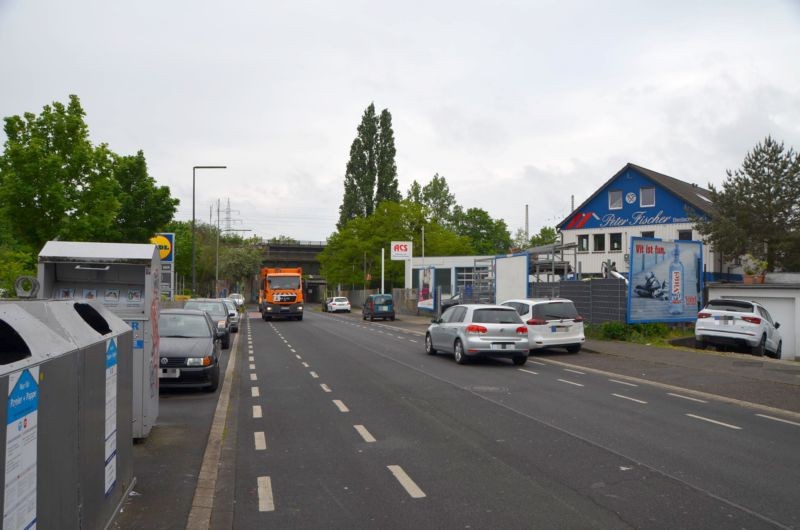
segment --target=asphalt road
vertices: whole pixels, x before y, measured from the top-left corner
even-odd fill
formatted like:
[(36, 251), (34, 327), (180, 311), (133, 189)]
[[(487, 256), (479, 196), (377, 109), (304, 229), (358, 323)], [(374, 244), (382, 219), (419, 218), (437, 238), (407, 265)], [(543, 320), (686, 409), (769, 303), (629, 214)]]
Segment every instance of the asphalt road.
[(310, 312), (302, 322), (250, 320), (250, 333), (243, 336), (232, 399), (229, 450), (224, 453), (214, 510), (228, 515), (211, 525), (239, 528), (528, 528), (533, 527), (762, 528), (800, 526), (800, 512), (797, 508), (800, 424), (776, 420), (738, 406), (695, 398), (557, 365), (544, 356), (534, 357), (520, 370), (507, 361), (486, 360), (459, 367), (448, 355), (426, 356), (419, 328), (364, 322), (354, 316)]

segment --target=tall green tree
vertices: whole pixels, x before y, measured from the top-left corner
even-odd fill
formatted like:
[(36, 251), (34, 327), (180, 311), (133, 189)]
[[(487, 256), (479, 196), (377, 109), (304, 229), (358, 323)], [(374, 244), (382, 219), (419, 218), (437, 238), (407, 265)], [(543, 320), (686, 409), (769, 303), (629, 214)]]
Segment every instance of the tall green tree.
[(245, 243), (235, 246), (226, 246), (220, 253), (220, 276), (230, 281), (235, 285), (249, 285), (250, 281), (260, 270), (262, 255), (261, 249), (254, 245)]
[(340, 230), (352, 219), (369, 216), (380, 202), (387, 200), (397, 201), (401, 199), (398, 186), (395, 159), (396, 152), (390, 112), (384, 108), (380, 116), (376, 116), (374, 104), (372, 102), (364, 112), (357, 130), (357, 135), (351, 145), (350, 154), (345, 173), (343, 199), (339, 209), (340, 214), (337, 226)]
[(554, 244), (558, 242), (558, 235), (554, 227), (543, 226), (538, 233), (532, 236), (529, 241), (530, 247), (534, 247)]
[(451, 192), (445, 178), (436, 173), (428, 184), (422, 188), (422, 197), (423, 205), (429, 213), (429, 219), (445, 225), (449, 224), (452, 220), (453, 210), (456, 205), (455, 197)]
[(148, 173), (145, 157), (141, 149), (135, 156), (122, 156), (116, 157), (114, 176), (120, 188), (120, 209), (114, 221), (114, 228), (110, 235), (110, 240), (122, 242), (141, 243), (147, 242), (152, 235), (162, 230), (172, 219), (179, 203), (179, 199), (171, 197), (169, 186), (157, 186), (155, 181)]
[(39, 116), (32, 113), (5, 118), (4, 130), (6, 135), (5, 149), (0, 159), (0, 201), (4, 206), (1, 212), (6, 218), (12, 237), (21, 244), (37, 252), (45, 242), (58, 236), (62, 239), (107, 241), (120, 205), (118, 200), (119, 186), (113, 175), (114, 155), (103, 143), (95, 149), (91, 143), (79, 97), (72, 95), (66, 105), (58, 102), (45, 106)]
[(455, 206), (453, 216), (453, 226), (456, 233), (469, 238), (477, 254), (499, 254), (508, 252), (512, 244), (511, 238), (505, 221), (501, 219), (495, 220), (485, 210), (478, 208), (470, 208), (465, 211), (459, 206)]
[(767, 262), (767, 270), (771, 271), (798, 263), (796, 237), (800, 227), (800, 156), (790, 147), (787, 151), (783, 145), (768, 135), (763, 142), (759, 142), (745, 157), (740, 169), (726, 171), (727, 177), (719, 190), (711, 183), (709, 187), (713, 213), (707, 217), (691, 214), (698, 230), (706, 242), (711, 243), (714, 249), (729, 260), (748, 253)]

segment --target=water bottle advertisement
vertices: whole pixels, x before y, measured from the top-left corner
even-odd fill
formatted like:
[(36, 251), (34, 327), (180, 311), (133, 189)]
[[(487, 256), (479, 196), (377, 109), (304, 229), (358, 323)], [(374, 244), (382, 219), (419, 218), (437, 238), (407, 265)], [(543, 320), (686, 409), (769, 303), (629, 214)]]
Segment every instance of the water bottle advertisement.
[(701, 309), (703, 288), (702, 281), (702, 243), (698, 241), (674, 241), (668, 242), (656, 239), (633, 237), (631, 243), (629, 270), (628, 314), (627, 319), (628, 323), (666, 322), (694, 322), (697, 312)]

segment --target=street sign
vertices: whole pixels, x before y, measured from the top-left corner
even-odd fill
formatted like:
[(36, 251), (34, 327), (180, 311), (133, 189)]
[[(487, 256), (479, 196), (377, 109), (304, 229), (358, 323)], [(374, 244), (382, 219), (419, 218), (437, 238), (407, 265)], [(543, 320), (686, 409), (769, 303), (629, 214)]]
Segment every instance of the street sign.
[(412, 241), (391, 241), (391, 260), (408, 260), (412, 258)]

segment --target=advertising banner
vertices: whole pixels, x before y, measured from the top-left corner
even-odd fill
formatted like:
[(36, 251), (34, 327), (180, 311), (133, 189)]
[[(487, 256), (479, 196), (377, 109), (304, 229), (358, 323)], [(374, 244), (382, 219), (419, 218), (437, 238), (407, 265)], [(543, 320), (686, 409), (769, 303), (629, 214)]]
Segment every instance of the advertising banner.
[(37, 441), (38, 437), (39, 367), (34, 367), (10, 375), (8, 385), (5, 468), (4, 511), (2, 529), (28, 529), (36, 527), (37, 513)]
[(408, 260), (412, 258), (412, 241), (391, 241), (391, 260)]
[(428, 268), (419, 269), (419, 293), (417, 306), (419, 310), (424, 310), (433, 312), (435, 309), (435, 282), (435, 270), (432, 266)]
[(631, 242), (629, 269), (628, 313), (627, 318), (628, 323), (667, 322), (693, 322), (702, 304), (703, 287), (702, 282), (702, 243), (697, 241), (677, 241), (667, 242), (655, 239), (632, 237)]

